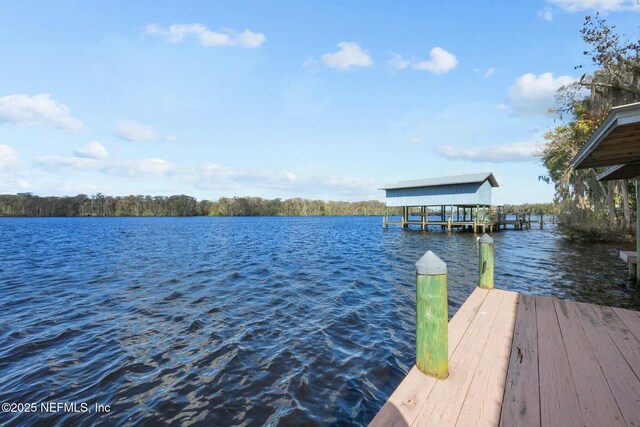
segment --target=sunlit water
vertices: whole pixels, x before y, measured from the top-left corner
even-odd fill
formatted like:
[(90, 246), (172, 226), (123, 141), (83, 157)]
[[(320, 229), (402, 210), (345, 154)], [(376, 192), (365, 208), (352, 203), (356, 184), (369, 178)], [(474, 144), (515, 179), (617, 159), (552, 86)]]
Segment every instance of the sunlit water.
[[(36, 423), (74, 425), (113, 424), (304, 425), (367, 424), (414, 363), (415, 263), (426, 250), (433, 250), (448, 264), (450, 316), (465, 301), (477, 282), (477, 243), (473, 233), (403, 231), (396, 227), (383, 231), (379, 217), (310, 218), (0, 218), (0, 403), (62, 402), (110, 405), (109, 413), (0, 413), (0, 424), (20, 425)], [(535, 230), (495, 232), (496, 287), (587, 302), (640, 309), (640, 292), (627, 279), (626, 265), (618, 259), (617, 246), (567, 242), (550, 230)]]

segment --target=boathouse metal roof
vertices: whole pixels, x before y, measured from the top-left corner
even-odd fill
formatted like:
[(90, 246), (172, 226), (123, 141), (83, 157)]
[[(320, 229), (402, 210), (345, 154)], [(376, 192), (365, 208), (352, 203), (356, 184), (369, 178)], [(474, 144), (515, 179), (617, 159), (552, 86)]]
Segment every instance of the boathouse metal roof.
[(414, 180), (401, 181), (389, 184), (379, 189), (382, 190), (388, 190), (414, 188), (429, 187), (464, 184), (483, 183), (488, 180), (492, 188), (493, 187), (498, 187), (497, 181), (491, 172), (482, 172), (484, 173), (479, 173), (451, 176), (429, 178)]
[(613, 166), (597, 176), (599, 180), (633, 178), (640, 175), (640, 102), (616, 107), (612, 109), (571, 162), (571, 166), (577, 169)]
[(497, 187), (498, 183), (491, 172), (472, 174), (403, 181), (390, 184), (382, 188), (386, 193), (386, 206), (392, 207), (407, 206), (491, 206), (491, 193), (492, 187)]

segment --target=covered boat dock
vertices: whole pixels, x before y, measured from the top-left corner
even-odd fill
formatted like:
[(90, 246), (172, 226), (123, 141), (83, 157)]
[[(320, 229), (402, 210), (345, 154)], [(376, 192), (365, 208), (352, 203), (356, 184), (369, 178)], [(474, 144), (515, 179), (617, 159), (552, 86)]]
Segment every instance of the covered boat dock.
[[(502, 206), (492, 205), (492, 189), (499, 186), (497, 181), (491, 172), (403, 181), (388, 184), (382, 188), (386, 193), (386, 201), (387, 211), (383, 221), (383, 226), (398, 225), (405, 229), (412, 225), (420, 226), (420, 230), (427, 231), (429, 226), (439, 226), (450, 231), (455, 228), (475, 231), (496, 231), (509, 225), (516, 229), (521, 229), (526, 225), (524, 220), (517, 218), (508, 222)], [(401, 208), (400, 219), (390, 218), (388, 208)]]

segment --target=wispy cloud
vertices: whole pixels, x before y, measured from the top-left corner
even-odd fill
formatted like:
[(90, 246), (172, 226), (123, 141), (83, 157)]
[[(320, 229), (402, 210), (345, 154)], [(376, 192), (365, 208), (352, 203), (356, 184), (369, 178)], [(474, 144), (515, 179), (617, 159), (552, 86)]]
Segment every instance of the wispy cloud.
[(141, 175), (163, 175), (177, 170), (178, 168), (176, 164), (159, 158), (150, 158), (148, 159), (137, 160), (125, 162), (119, 165), (119, 168), (124, 171), (130, 176)]
[(553, 20), (553, 9), (547, 6), (542, 9), (538, 12), (538, 16), (544, 20), (549, 22)]
[(321, 58), (323, 64), (328, 67), (343, 70), (347, 70), (356, 67), (369, 67), (374, 64), (368, 52), (364, 50), (355, 42), (342, 42), (337, 45), (339, 49), (337, 52), (324, 54)]
[(48, 125), (67, 130), (74, 131), (79, 131), (82, 127), (82, 122), (71, 115), (68, 107), (53, 100), (49, 94), (44, 93), (32, 96), (22, 94), (0, 97), (0, 122), (8, 122), (20, 125)]
[(119, 123), (114, 130), (113, 134), (118, 137), (126, 140), (136, 142), (153, 141), (166, 140), (170, 141), (175, 139), (173, 136), (163, 135), (156, 131), (152, 126), (133, 121), (124, 121)]
[(490, 77), (495, 74), (496, 70), (496, 67), (490, 67), (485, 71), (484, 76), (486, 78)]
[(550, 3), (557, 6), (566, 11), (571, 12), (577, 12), (587, 10), (612, 11), (619, 11), (640, 10), (640, 4), (635, 0), (546, 0)]
[(474, 72), (478, 74), (483, 76), (484, 78), (488, 78), (494, 75), (496, 71), (496, 67), (490, 67), (485, 70), (478, 68), (474, 68)]
[(18, 166), (20, 162), (17, 156), (16, 150), (9, 146), (4, 144), (0, 144), (0, 171), (6, 171), (14, 169)]
[(122, 159), (106, 158), (100, 159), (72, 156), (47, 156), (36, 159), (36, 164), (49, 173), (64, 178), (70, 176), (70, 170), (91, 171), (105, 175), (152, 180), (157, 183), (169, 179), (173, 185), (180, 182), (201, 190), (215, 190), (218, 194), (239, 195), (271, 195), (269, 197), (314, 197), (326, 199), (357, 200), (376, 198), (381, 196), (377, 190), (383, 182), (347, 176), (302, 176), (292, 171), (266, 170), (233, 167), (210, 162), (197, 164), (177, 164), (161, 158), (133, 159)]
[(93, 159), (106, 159), (109, 154), (105, 147), (96, 141), (93, 141), (88, 144), (82, 147), (77, 148), (74, 152), (75, 156), (77, 157)]
[(387, 62), (390, 67), (395, 70), (403, 70), (411, 66), (411, 61), (405, 58), (401, 55), (390, 51), (390, 57)]
[(225, 28), (220, 31), (211, 31), (204, 25), (199, 23), (187, 24), (173, 24), (166, 28), (154, 23), (145, 26), (145, 33), (149, 35), (158, 36), (162, 37), (169, 42), (176, 43), (182, 42), (186, 36), (192, 35), (199, 39), (201, 45), (206, 47), (223, 46), (239, 46), (249, 48), (256, 48), (263, 44), (266, 40), (266, 36), (261, 33), (257, 33), (246, 29), (241, 32), (237, 32), (231, 29)]
[(65, 169), (88, 170), (92, 170), (114, 175), (131, 177), (140, 176), (158, 176), (165, 175), (176, 172), (185, 172), (173, 163), (159, 158), (137, 159), (130, 160), (108, 159), (100, 159), (72, 156), (44, 156), (36, 159), (36, 164), (48, 171), (54, 173)]
[(463, 160), (475, 162), (495, 162), (499, 163), (512, 162), (525, 162), (530, 161), (535, 155), (539, 148), (538, 144), (534, 142), (524, 141), (514, 143), (490, 146), (475, 147), (464, 147), (448, 145), (443, 145), (435, 148), (435, 151), (441, 156), (453, 160)]
[(512, 106), (515, 113), (528, 116), (549, 114), (550, 110), (554, 104), (554, 98), (557, 91), (560, 87), (573, 83), (576, 79), (573, 77), (566, 75), (554, 77), (552, 73), (545, 73), (538, 75), (532, 73), (528, 73), (518, 78), (509, 89), (509, 97)]
[(59, 169), (69, 168), (83, 170), (99, 170), (103, 168), (103, 163), (97, 159), (71, 156), (44, 156), (37, 158), (36, 163), (43, 167), (45, 169), (51, 171), (55, 171)]

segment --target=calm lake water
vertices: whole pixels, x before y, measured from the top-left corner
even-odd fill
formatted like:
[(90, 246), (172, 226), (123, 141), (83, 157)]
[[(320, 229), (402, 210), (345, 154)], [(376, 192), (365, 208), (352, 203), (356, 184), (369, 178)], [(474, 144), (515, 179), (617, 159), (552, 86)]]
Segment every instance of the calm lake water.
[[(477, 280), (477, 239), (470, 233), (402, 231), (398, 227), (382, 230), (380, 217), (296, 218), (198, 218), (0, 218), (0, 402), (29, 403), (53, 402), (94, 405), (110, 405), (109, 413), (0, 413), (0, 424), (147, 425), (176, 424), (241, 425), (366, 425), (414, 363), (415, 295), (415, 262), (428, 250), (434, 250), (449, 266), (450, 316), (473, 290)], [(494, 232), (496, 259), (495, 287), (640, 310), (640, 291), (628, 281), (626, 265), (617, 258), (620, 246), (567, 242), (548, 229)]]

